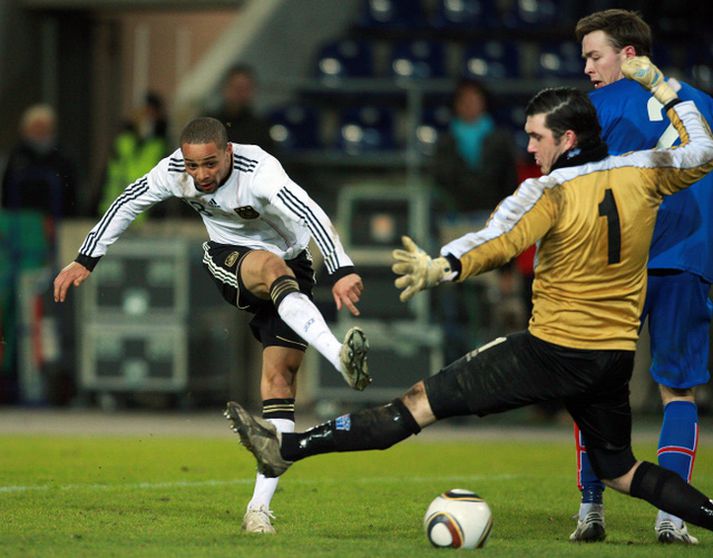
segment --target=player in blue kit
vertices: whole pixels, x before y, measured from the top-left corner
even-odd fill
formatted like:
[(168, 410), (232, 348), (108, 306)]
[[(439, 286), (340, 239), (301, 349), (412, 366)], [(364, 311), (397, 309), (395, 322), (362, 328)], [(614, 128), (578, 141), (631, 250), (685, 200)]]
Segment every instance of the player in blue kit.
[[(690, 482), (698, 441), (698, 417), (693, 388), (709, 381), (708, 362), (709, 326), (713, 310), (708, 295), (713, 278), (713, 223), (710, 217), (713, 206), (713, 175), (707, 175), (691, 188), (666, 198), (659, 210), (649, 255), (647, 291), (641, 322), (648, 318), (651, 347), (651, 375), (659, 385), (664, 411), (658, 451), (658, 463)], [(577, 22), (575, 33), (581, 43), (586, 73), (595, 88), (590, 95), (602, 127), (602, 137), (613, 155), (657, 146), (667, 148), (681, 141), (659, 102), (650, 93), (622, 75), (621, 64), (627, 58), (652, 54), (651, 30), (637, 13), (619, 9), (611, 9), (591, 14)], [(586, 450), (586, 442), (575, 425), (578, 454), (578, 479), (582, 497), (577, 528), (569, 538), (574, 541), (597, 541), (606, 538), (602, 494), (604, 486), (593, 471)], [(657, 539), (662, 543), (675, 542), (696, 545), (697, 539), (689, 534), (681, 519), (659, 511), (655, 525)], [(713, 121), (713, 99), (689, 85), (671, 79), (670, 83), (681, 99), (694, 100), (706, 120)]]

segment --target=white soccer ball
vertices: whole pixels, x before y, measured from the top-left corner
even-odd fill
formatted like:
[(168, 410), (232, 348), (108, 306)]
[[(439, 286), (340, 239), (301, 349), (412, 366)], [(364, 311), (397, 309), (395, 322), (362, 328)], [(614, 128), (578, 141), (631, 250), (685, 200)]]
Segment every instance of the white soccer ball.
[(444, 548), (483, 548), (490, 534), (492, 526), (492, 513), (487, 503), (474, 492), (463, 489), (453, 489), (436, 497), (429, 506), (424, 517), (424, 528), (428, 539), (435, 547)]

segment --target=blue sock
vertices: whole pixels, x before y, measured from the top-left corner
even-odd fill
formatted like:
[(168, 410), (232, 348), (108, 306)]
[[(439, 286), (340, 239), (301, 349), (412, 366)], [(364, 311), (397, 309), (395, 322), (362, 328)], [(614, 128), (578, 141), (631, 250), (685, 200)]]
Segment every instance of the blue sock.
[(674, 472), (686, 481), (690, 482), (693, 467), (698, 443), (698, 420), (697, 407), (694, 402), (684, 401), (672, 401), (665, 406), (662, 427), (659, 440), (658, 459), (659, 465)]
[(603, 498), (604, 485), (594, 472), (579, 428), (575, 424), (575, 435), (577, 451), (578, 473), (578, 486), (582, 495), (581, 503), (586, 504), (591, 503), (598, 504), (602, 504)]

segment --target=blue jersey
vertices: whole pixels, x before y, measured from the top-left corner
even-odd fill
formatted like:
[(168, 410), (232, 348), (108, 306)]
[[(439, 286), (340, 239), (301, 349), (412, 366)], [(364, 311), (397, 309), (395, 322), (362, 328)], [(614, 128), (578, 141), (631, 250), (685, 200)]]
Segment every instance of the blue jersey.
[[(690, 188), (665, 198), (658, 213), (650, 250), (648, 269), (676, 269), (690, 272), (703, 277), (708, 283), (713, 283), (713, 195), (713, 173), (710, 173)], [(607, 144), (611, 155), (656, 147), (668, 147), (680, 143), (678, 136), (663, 110), (662, 104), (637, 83), (626, 78), (590, 92), (590, 98), (596, 109), (602, 128), (602, 137)], [(678, 95), (682, 100), (694, 100), (699, 110), (709, 123), (713, 122), (713, 98), (682, 82)]]

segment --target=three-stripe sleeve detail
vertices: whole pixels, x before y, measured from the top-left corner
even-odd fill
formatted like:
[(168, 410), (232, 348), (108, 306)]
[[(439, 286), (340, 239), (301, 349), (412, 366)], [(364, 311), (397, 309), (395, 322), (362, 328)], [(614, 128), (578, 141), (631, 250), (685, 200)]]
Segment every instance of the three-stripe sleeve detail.
[(89, 234), (80, 248), (79, 253), (90, 256), (92, 256), (92, 252), (96, 249), (97, 244), (108, 228), (119, 209), (127, 203), (136, 199), (148, 191), (149, 187), (147, 178), (143, 177), (142, 179), (127, 187), (124, 191), (111, 205), (99, 222), (97, 229)]
[(306, 222), (310, 231), (325, 259), (325, 265), (330, 274), (340, 267), (339, 266), (335, 245), (331, 237), (322, 224), (309, 207), (285, 187), (278, 192), (277, 196), (285, 205), (289, 209), (302, 220)]

